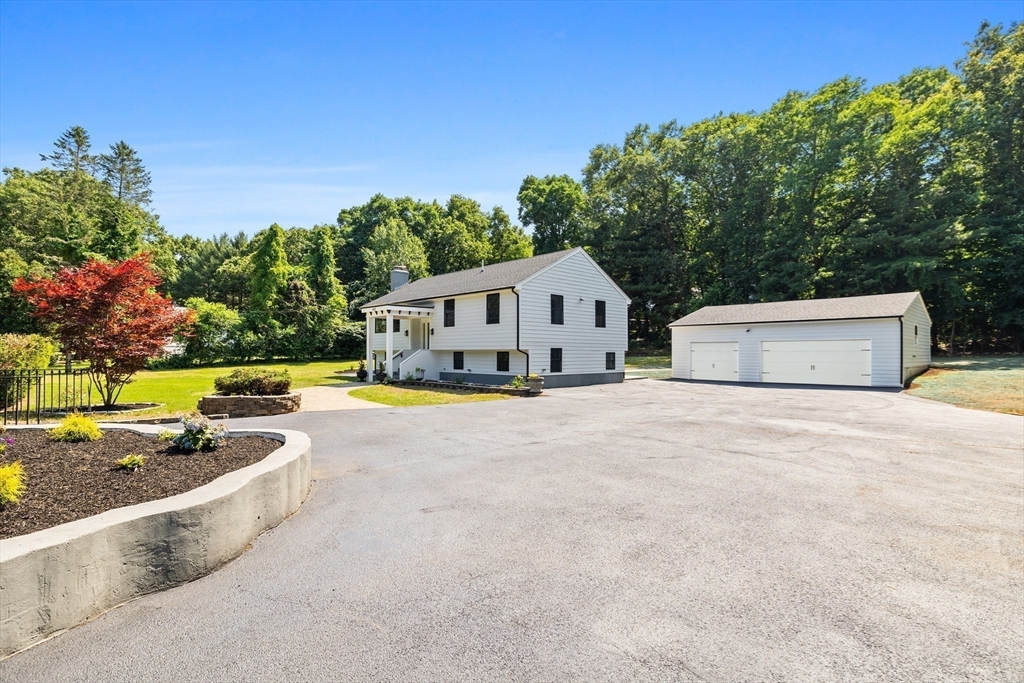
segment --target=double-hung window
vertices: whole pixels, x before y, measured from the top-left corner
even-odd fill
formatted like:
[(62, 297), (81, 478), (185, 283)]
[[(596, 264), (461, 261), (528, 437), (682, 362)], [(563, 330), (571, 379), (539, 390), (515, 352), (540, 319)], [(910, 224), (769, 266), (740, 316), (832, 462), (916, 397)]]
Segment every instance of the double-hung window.
[(595, 327), (602, 328), (606, 328), (606, 301), (596, 300), (595, 303)]
[(564, 299), (562, 295), (552, 294), (550, 298), (551, 304), (551, 311), (550, 316), (552, 325), (564, 325)]
[(558, 373), (562, 372), (562, 348), (550, 348), (550, 372), (554, 373)]
[(453, 354), (453, 369), (458, 370), (464, 369), (464, 352), (460, 351), (454, 351)]
[(486, 301), (486, 324), (500, 324), (500, 293), (487, 294)]
[(455, 327), (455, 299), (446, 299), (444, 302), (444, 314), (443, 327)]
[(615, 370), (616, 366), (616, 352), (606, 352), (606, 370)]
[(386, 318), (376, 317), (374, 324), (374, 333), (386, 333)]
[(400, 318), (394, 318), (393, 321), (393, 332), (397, 333), (401, 332), (400, 322)]
[(510, 353), (507, 351), (497, 351), (497, 371), (504, 372), (509, 372), (509, 365)]

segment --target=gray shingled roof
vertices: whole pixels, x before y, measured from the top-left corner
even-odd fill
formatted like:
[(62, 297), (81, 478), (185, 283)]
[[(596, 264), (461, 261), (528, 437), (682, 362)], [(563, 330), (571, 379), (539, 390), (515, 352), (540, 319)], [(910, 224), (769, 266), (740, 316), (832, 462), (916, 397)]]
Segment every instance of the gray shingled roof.
[(364, 304), (362, 308), (389, 304), (406, 303), (476, 292), (481, 292), (513, 287), (532, 275), (557, 261), (573, 250), (564, 250), (530, 258), (511, 261), (415, 280), (379, 298)]
[(780, 322), (895, 317), (904, 315), (918, 293), (902, 293), (826, 299), (818, 299), (721, 306), (706, 306), (670, 324), (670, 327), (683, 326)]

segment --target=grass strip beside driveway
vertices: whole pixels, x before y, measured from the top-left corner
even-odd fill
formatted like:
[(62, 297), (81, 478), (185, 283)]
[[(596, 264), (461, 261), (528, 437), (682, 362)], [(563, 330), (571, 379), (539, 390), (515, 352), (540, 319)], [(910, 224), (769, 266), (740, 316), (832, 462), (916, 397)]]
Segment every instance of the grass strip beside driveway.
[(351, 390), (348, 396), (395, 407), (402, 407), (503, 400), (511, 397), (502, 394), (482, 393), (473, 393), (448, 389), (409, 388), (379, 385)]

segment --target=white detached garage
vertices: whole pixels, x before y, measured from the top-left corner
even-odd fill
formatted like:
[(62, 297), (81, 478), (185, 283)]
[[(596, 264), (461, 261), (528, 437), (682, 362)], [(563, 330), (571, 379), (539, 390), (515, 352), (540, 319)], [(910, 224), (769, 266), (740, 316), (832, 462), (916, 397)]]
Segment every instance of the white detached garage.
[(930, 318), (919, 292), (844, 298), (705, 307), (669, 325), (672, 333), (672, 377), (695, 380), (890, 387), (900, 386), (930, 366)]

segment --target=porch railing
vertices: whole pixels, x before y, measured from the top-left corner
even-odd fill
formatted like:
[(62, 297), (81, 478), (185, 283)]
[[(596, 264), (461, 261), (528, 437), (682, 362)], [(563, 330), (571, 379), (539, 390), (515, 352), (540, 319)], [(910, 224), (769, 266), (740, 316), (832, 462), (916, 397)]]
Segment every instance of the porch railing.
[(68, 371), (55, 369), (37, 369), (33, 370), (0, 370), (0, 419), (4, 425), (17, 424), (39, 423), (45, 419), (76, 411), (91, 412), (93, 384), (86, 369)]

